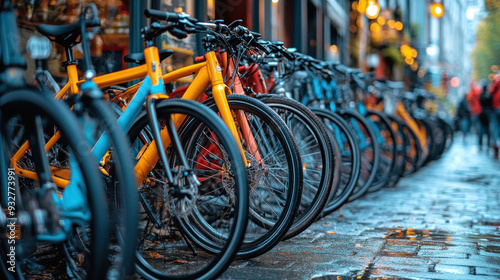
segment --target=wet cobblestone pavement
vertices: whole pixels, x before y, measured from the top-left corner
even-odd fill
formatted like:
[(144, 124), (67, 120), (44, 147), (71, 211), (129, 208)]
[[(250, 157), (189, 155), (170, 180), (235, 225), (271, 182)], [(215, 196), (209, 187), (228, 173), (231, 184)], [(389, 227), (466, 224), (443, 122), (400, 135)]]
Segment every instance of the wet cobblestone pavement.
[(478, 150), (478, 146), (463, 144), (459, 138), (443, 157), (400, 181), (397, 187), (368, 194), (315, 223), (304, 233), (288, 241), (281, 242), (276, 248), (264, 255), (250, 260), (236, 260), (220, 279), (372, 279), (500, 279), (500, 162), (493, 159), (491, 154)]

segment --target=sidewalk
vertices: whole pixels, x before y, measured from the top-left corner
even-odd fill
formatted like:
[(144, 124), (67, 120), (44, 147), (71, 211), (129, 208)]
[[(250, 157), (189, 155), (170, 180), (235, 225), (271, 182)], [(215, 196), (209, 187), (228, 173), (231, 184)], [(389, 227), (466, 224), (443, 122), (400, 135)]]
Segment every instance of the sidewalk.
[(339, 210), (312, 225), (307, 231), (288, 241), (281, 242), (276, 248), (264, 255), (250, 260), (237, 260), (219, 279), (428, 279), (500, 279), (500, 162), (493, 160), (492, 155), (478, 151), (478, 147), (472, 144), (463, 144), (461, 139), (457, 139), (449, 151), (441, 158), (408, 177), (402, 179), (397, 187), (369, 194), (344, 206)]

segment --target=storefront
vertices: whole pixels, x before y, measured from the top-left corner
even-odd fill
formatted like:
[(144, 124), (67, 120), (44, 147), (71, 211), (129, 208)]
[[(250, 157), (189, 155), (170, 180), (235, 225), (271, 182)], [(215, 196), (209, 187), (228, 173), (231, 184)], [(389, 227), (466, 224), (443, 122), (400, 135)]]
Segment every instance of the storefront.
[[(286, 47), (295, 47), (301, 52), (323, 59), (343, 60), (346, 56), (347, 38), (346, 33), (348, 21), (346, 10), (348, 5), (346, 0), (330, 0), (326, 1), (310, 0), (255, 0), (150, 0), (146, 1), (134, 0), (83, 1), (79, 0), (43, 0), (39, 1), (19, 0), (17, 4), (23, 44), (32, 36), (42, 36), (35, 30), (38, 24), (70, 24), (76, 22), (85, 4), (96, 3), (101, 21), (101, 27), (95, 28), (90, 44), (94, 65), (99, 75), (127, 68), (123, 60), (123, 55), (144, 50), (140, 34), (141, 28), (147, 25), (148, 21), (143, 15), (146, 8), (158, 9), (171, 12), (185, 12), (200, 20), (224, 19), (226, 23), (241, 19), (244, 26), (262, 34), (264, 39), (284, 41)], [(192, 63), (194, 56), (204, 54), (201, 45), (201, 35), (192, 35), (182, 41), (166, 33), (157, 40), (158, 48), (174, 50), (174, 54), (163, 62), (164, 71), (170, 71)], [(66, 60), (64, 49), (52, 42), (52, 52), (46, 64), (49, 71), (60, 83), (65, 81), (65, 72), (60, 63)], [(30, 73), (34, 73), (34, 62), (28, 59), (29, 67), (27, 73), (28, 82), (32, 80)], [(74, 46), (75, 59), (81, 58), (80, 46)]]
[[(142, 52), (143, 46), (139, 30), (149, 22), (143, 15), (144, 9), (148, 7), (173, 12), (185, 12), (194, 16), (195, 12), (195, 0), (153, 0), (149, 1), (131, 0), (84, 1), (68, 0), (52, 0), (34, 1), (23, 0), (17, 1), (18, 19), (21, 29), (22, 44), (25, 45), (29, 38), (33, 36), (43, 36), (36, 31), (36, 26), (40, 24), (49, 24), (58, 25), (76, 23), (85, 4), (92, 3), (97, 5), (102, 26), (94, 28), (90, 41), (92, 60), (98, 74), (102, 74), (117, 71), (128, 67), (123, 61), (123, 56), (131, 52)], [(174, 55), (164, 61), (164, 70), (172, 70), (192, 63), (195, 52), (195, 39), (193, 35), (182, 41), (166, 33), (158, 39), (157, 43), (160, 48), (174, 49)], [(50, 73), (60, 82), (65, 82), (65, 72), (60, 63), (66, 60), (64, 49), (52, 42), (52, 52), (45, 64)], [(34, 71), (34, 63), (29, 57), (29, 53), (26, 53), (28, 64), (27, 79), (31, 82)], [(75, 58), (80, 59), (82, 55), (80, 45), (76, 45), (73, 49)]]

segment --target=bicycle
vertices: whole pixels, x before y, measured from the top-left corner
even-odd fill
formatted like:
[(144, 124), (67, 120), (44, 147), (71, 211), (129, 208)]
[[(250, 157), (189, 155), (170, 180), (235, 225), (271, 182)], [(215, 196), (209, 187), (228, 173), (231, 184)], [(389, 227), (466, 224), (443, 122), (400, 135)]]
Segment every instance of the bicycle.
[[(102, 279), (107, 271), (105, 261), (107, 257), (108, 231), (107, 209), (104, 197), (104, 188), (98, 174), (97, 165), (80, 129), (79, 123), (65, 105), (52, 99), (47, 93), (26, 86), (22, 74), (27, 64), (19, 52), (19, 35), (14, 7), (10, 1), (2, 1), (0, 8), (0, 33), (1, 41), (0, 66), (2, 82), (0, 87), (0, 134), (1, 154), (0, 167), (2, 171), (0, 200), (3, 214), (6, 209), (9, 220), (2, 216), (0, 255), (1, 260), (0, 269), (4, 279), (23, 279), (32, 272), (41, 251), (39, 246), (49, 246), (56, 245), (61, 248), (58, 254), (68, 263), (67, 270), (82, 279)], [(67, 164), (71, 166), (70, 181), (63, 192), (55, 188), (54, 171), (50, 166), (48, 157), (53, 156), (53, 150), (46, 149), (44, 133), (58, 127), (60, 136), (68, 147), (69, 160)], [(10, 156), (27, 138), (32, 145), (27, 155), (31, 161), (26, 162), (35, 167), (35, 178), (26, 183), (31, 185), (19, 186), (13, 168), (8, 169)], [(41, 275), (45, 266), (35, 266)], [(7, 220), (9, 225), (7, 234)]]

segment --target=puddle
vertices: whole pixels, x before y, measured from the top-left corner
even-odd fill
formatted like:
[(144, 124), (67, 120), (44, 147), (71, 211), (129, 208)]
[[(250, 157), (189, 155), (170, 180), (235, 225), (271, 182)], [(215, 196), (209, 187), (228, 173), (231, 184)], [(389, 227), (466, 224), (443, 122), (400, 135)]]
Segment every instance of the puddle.
[(449, 242), (453, 240), (452, 234), (446, 232), (440, 231), (433, 231), (428, 229), (420, 230), (409, 228), (406, 229), (396, 229), (389, 233), (386, 239), (397, 239), (415, 241), (428, 240)]

